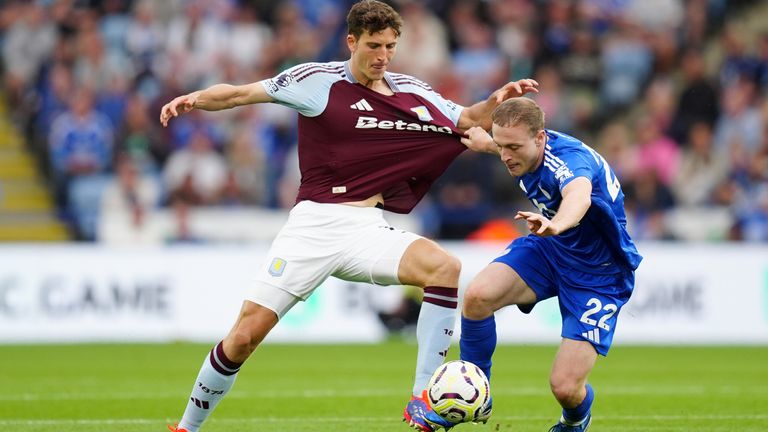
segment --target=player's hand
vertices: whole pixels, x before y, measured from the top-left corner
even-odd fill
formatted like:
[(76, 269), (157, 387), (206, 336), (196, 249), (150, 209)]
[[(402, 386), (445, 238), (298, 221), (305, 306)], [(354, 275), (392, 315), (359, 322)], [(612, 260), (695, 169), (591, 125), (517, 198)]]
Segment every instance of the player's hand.
[(508, 99), (516, 97), (520, 97), (528, 93), (538, 93), (538, 89), (539, 83), (532, 79), (523, 79), (511, 82), (510, 82), (505, 85), (496, 91), (492, 96), (495, 96), (495, 100), (497, 105)]
[(168, 121), (172, 118), (188, 112), (194, 109), (198, 97), (198, 93), (196, 92), (177, 97), (162, 107), (160, 115), (160, 121), (163, 126), (167, 128)]
[(514, 218), (516, 220), (525, 219), (529, 230), (535, 235), (542, 237), (554, 236), (560, 234), (560, 231), (552, 224), (551, 220), (541, 214), (537, 213), (522, 211), (518, 211)]
[(465, 132), (465, 136), (461, 138), (461, 142), (469, 149), (478, 152), (482, 152), (498, 154), (497, 147), (491, 136), (485, 130), (476, 126), (469, 129)]

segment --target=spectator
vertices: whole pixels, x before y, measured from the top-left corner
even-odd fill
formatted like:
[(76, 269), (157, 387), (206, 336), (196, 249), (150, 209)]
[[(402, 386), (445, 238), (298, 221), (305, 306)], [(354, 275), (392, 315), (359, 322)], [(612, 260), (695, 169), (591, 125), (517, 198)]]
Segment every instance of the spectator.
[(619, 121), (615, 121), (605, 126), (600, 132), (597, 142), (597, 151), (606, 159), (618, 178), (622, 179), (623, 184), (627, 185), (633, 181), (637, 174), (637, 148), (632, 141), (630, 135), (631, 134), (625, 122)]
[(705, 74), (704, 59), (702, 53), (695, 49), (689, 49), (683, 53), (681, 68), (683, 83), (682, 90), (678, 99), (676, 111), (670, 129), (670, 136), (678, 142), (685, 142), (689, 134), (689, 130), (694, 123), (704, 122), (712, 128), (719, 114), (717, 90), (714, 84)]
[(228, 171), (224, 158), (215, 151), (210, 137), (201, 132), (197, 132), (192, 136), (188, 146), (174, 152), (170, 157), (163, 172), (163, 178), (166, 189), (169, 193), (171, 202), (181, 201), (190, 205), (208, 205), (216, 203), (222, 190), (225, 185)]
[(492, 29), (477, 21), (472, 21), (465, 27), (458, 29), (458, 37), (459, 45), (453, 55), (452, 64), (457, 75), (462, 79), (465, 92), (463, 100), (478, 100), (486, 97), (496, 88), (505, 81), (508, 74), (505, 68), (506, 64), (500, 51), (494, 46)]
[(742, 183), (734, 206), (736, 210), (735, 223), (733, 230), (734, 240), (742, 240), (756, 242), (768, 242), (768, 148), (764, 148), (750, 160), (748, 170), (749, 182)]
[(584, 26), (580, 26), (573, 30), (571, 47), (570, 51), (560, 58), (558, 65), (558, 69), (563, 78), (563, 82), (575, 91), (592, 92), (596, 91), (602, 78), (602, 73), (600, 61), (594, 35)]
[[(126, 82), (133, 73), (132, 65), (125, 56), (119, 53), (105, 51), (102, 37), (94, 23), (94, 28), (82, 31), (77, 38), (75, 63), (73, 70), (77, 85), (88, 86), (98, 94), (107, 90), (115, 80)], [(89, 14), (85, 14), (89, 21), (95, 19)]]
[(141, 172), (158, 172), (167, 157), (165, 145), (161, 143), (161, 137), (155, 121), (149, 117), (149, 111), (146, 102), (141, 98), (134, 95), (127, 102), (123, 121), (120, 125), (117, 135), (117, 144), (119, 148), (118, 152), (123, 152), (130, 156), (132, 163), (136, 165)]
[(446, 26), (420, 2), (416, 1), (406, 3), (402, 11), (402, 16), (407, 24), (404, 28), (403, 34), (397, 46), (398, 55), (394, 58), (392, 67), (396, 70), (407, 70), (416, 77), (426, 82), (436, 82), (438, 77), (442, 75), (449, 65), (450, 57)]
[(639, 97), (642, 84), (648, 79), (651, 72), (652, 60), (652, 54), (649, 46), (644, 42), (642, 30), (628, 23), (622, 23), (609, 33), (603, 42), (601, 53), (601, 60), (604, 80), (601, 87), (601, 99), (604, 106), (603, 115), (617, 109), (623, 109)]
[(496, 42), (500, 49), (507, 59), (507, 67), (509, 71), (509, 79), (514, 80), (533, 76), (534, 62), (537, 51), (538, 37), (534, 31), (534, 23), (538, 20), (536, 8), (530, 0), (508, 0), (491, 2), (491, 16), (497, 29), (496, 34)]
[(655, 121), (647, 115), (637, 121), (635, 127), (635, 133), (638, 150), (636, 163), (637, 169), (636, 178), (644, 177), (653, 173), (664, 186), (670, 186), (674, 180), (679, 164), (680, 151), (677, 144), (668, 137), (664, 135)]
[(755, 103), (756, 99), (755, 86), (753, 82), (747, 79), (738, 79), (727, 86), (724, 90), (722, 106), (722, 113), (715, 125), (715, 146), (717, 150), (721, 151), (733, 146), (742, 146), (748, 155), (755, 153), (762, 142), (763, 122), (762, 114)]
[(715, 188), (726, 179), (727, 171), (727, 161), (722, 156), (715, 153), (713, 147), (712, 127), (705, 122), (698, 122), (691, 126), (686, 146), (682, 153), (680, 168), (677, 173), (673, 186), (673, 190), (678, 203), (689, 207), (712, 205)]
[(145, 70), (151, 68), (156, 56), (160, 55), (165, 35), (160, 23), (154, 18), (154, 12), (149, 2), (141, 1), (134, 6), (133, 15), (125, 34), (125, 47), (129, 55), (134, 66), (138, 70)]
[(94, 109), (93, 93), (88, 89), (80, 88), (69, 99), (70, 109), (56, 117), (53, 123), (48, 141), (50, 152), (53, 179), (57, 189), (56, 194), (58, 204), (60, 209), (66, 209), (68, 202), (68, 194), (67, 189), (73, 178), (94, 174), (106, 173), (110, 167), (112, 160), (114, 134), (112, 126), (108, 118)]
[(25, 89), (37, 75), (41, 67), (53, 51), (56, 41), (56, 29), (53, 23), (47, 18), (45, 8), (37, 2), (23, 2), (12, 6), (15, 17), (2, 38), (2, 59), (5, 66), (4, 84), (14, 105), (20, 102)]
[(626, 187), (626, 201), (634, 216), (633, 223), (633, 237), (645, 240), (671, 239), (670, 230), (666, 227), (664, 222), (665, 212), (671, 209), (675, 204), (674, 196), (669, 187), (662, 182), (654, 169), (638, 176), (635, 181)]
[(264, 58), (263, 54), (272, 41), (272, 30), (260, 20), (253, 9), (242, 5), (234, 8), (231, 24), (228, 28), (225, 36), (229, 54), (237, 69), (237, 75), (244, 78), (249, 76), (251, 71), (256, 71), (263, 66)]
[(743, 32), (738, 28), (736, 23), (728, 23), (725, 27), (721, 40), (724, 53), (724, 58), (720, 68), (719, 76), (720, 82), (720, 87), (725, 89), (737, 82), (742, 81), (752, 81), (757, 75), (758, 67), (758, 60), (749, 54)]
[(102, 225), (100, 230), (101, 234), (99, 240), (111, 243), (158, 243), (162, 237), (151, 220), (153, 211), (160, 202), (161, 190), (159, 184), (155, 178), (142, 173), (140, 166), (131, 156), (124, 154), (118, 158), (116, 165), (116, 174), (105, 186), (101, 196), (100, 211), (100, 220), (110, 222), (109, 228)]
[[(254, 204), (265, 205), (267, 201), (266, 178), (267, 169), (266, 164), (266, 158), (262, 144), (259, 140), (260, 136), (253, 133), (252, 129), (247, 127), (237, 129), (227, 148), (226, 155), (230, 172), (228, 180), (229, 190), (232, 192), (237, 191), (237, 198), (230, 196), (231, 199), (242, 204)], [(248, 107), (240, 111), (245, 115), (249, 112), (256, 111), (256, 107)]]

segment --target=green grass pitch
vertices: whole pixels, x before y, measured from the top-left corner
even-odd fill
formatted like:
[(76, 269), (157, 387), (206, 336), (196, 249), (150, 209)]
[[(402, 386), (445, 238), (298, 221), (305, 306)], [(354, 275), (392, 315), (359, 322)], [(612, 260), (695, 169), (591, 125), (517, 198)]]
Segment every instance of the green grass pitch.
[[(151, 432), (161, 432), (181, 415), (197, 372), (210, 345), (181, 344), (127, 345), (24, 345), (0, 346), (0, 430), (18, 432)], [(395, 341), (377, 345), (263, 345), (243, 368), (232, 390), (203, 428), (204, 432), (362, 431), (411, 431), (401, 420), (401, 412), (409, 395), (415, 351), (414, 344)], [(591, 379), (597, 391), (592, 431), (768, 431), (768, 347), (651, 347), (615, 346), (608, 358), (600, 358)], [(546, 431), (559, 417), (559, 409), (548, 390), (548, 374), (556, 346), (500, 345), (494, 358), (493, 382), (494, 414), (488, 425), (459, 425), (455, 432)], [(449, 358), (456, 358), (459, 349), (453, 347)]]

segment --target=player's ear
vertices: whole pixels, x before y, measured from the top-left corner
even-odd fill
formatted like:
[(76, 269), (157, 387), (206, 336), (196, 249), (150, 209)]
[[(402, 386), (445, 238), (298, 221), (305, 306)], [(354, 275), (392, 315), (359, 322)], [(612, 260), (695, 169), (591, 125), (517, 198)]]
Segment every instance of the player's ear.
[(535, 138), (536, 146), (539, 147), (542, 145), (546, 142), (546, 133), (543, 129), (538, 131)]
[(347, 45), (351, 53), (355, 53), (357, 44), (357, 39), (354, 35), (350, 34), (348, 34), (346, 39)]

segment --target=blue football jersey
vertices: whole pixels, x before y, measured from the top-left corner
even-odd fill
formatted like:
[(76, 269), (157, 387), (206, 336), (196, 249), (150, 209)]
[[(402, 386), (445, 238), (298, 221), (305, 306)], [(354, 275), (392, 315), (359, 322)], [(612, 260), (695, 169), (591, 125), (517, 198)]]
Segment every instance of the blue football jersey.
[(560, 266), (591, 274), (617, 273), (626, 269), (635, 270), (642, 259), (626, 229), (626, 217), (624, 209), (624, 196), (619, 181), (604, 158), (590, 147), (573, 137), (551, 130), (546, 130), (548, 138), (543, 162), (537, 170), (519, 177), (519, 184), (528, 198), (546, 217), (551, 219), (556, 213), (562, 200), (561, 190), (571, 181), (578, 177), (586, 177), (592, 182), (591, 206), (578, 225), (556, 236), (544, 238), (547, 251)]

